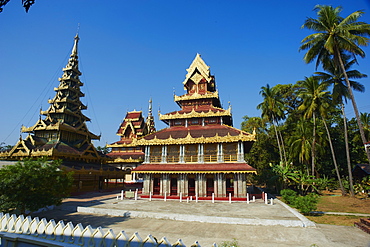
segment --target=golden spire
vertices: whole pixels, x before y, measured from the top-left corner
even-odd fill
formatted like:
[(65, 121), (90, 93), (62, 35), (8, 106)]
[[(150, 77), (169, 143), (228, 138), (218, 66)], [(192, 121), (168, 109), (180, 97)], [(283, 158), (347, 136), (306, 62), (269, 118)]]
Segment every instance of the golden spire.
[(78, 43), (79, 39), (78, 32), (74, 38), (74, 45), (72, 51), (71, 57), (77, 56), (78, 52)]

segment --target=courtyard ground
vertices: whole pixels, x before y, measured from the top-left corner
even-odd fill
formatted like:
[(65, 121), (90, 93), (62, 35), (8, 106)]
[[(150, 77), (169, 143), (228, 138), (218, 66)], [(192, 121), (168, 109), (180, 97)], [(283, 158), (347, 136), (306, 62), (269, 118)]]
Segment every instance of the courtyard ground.
[(159, 201), (140, 200), (136, 201), (131, 199), (117, 200), (117, 193), (109, 194), (94, 193), (65, 200), (60, 209), (39, 213), (32, 216), (44, 217), (48, 219), (63, 220), (67, 222), (71, 221), (75, 224), (80, 223), (84, 226), (90, 225), (95, 228), (100, 226), (106, 229), (112, 229), (116, 233), (123, 230), (129, 237), (137, 231), (143, 239), (149, 234), (155, 236), (158, 240), (165, 236), (173, 244), (180, 238), (188, 247), (196, 241), (202, 246), (210, 246), (214, 243), (220, 244), (224, 241), (238, 240), (239, 246), (318, 246), (322, 247), (329, 246), (370, 246), (370, 235), (353, 226), (343, 226), (320, 224), (312, 227), (301, 227), (305, 225), (309, 225), (309, 221), (284, 204), (277, 201), (272, 205), (267, 205), (262, 201), (258, 200), (254, 203), (238, 202), (233, 203), (204, 201), (197, 202)]

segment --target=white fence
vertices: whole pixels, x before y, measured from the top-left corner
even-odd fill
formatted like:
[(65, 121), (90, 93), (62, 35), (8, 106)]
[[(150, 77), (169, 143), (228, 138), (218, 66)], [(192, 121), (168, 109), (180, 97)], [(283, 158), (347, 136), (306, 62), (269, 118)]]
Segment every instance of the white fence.
[[(185, 246), (180, 238), (176, 243), (172, 244), (164, 237), (158, 241), (154, 236), (150, 235), (143, 239), (138, 233), (135, 233), (129, 238), (123, 230), (116, 234), (110, 229), (105, 231), (100, 227), (94, 229), (89, 225), (84, 228), (80, 223), (75, 226), (70, 222), (66, 224), (61, 220), (57, 223), (53, 220), (48, 221), (44, 218), (40, 220), (36, 217), (32, 219), (30, 216), (25, 217), (22, 215), (19, 216), (0, 213), (0, 247), (8, 247), (12, 246), (25, 247), (29, 247), (33, 246), (38, 247), (42, 246), (67, 247), (74, 247), (78, 246), (89, 247), (144, 247)], [(196, 241), (192, 246), (201, 246)], [(216, 247), (215, 243), (213, 246)]]

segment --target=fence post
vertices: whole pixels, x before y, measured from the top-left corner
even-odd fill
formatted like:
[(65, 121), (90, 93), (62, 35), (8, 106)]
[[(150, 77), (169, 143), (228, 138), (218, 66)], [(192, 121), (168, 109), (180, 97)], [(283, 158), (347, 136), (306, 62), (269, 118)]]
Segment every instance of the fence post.
[(269, 194), (265, 193), (265, 204), (268, 204), (268, 195)]

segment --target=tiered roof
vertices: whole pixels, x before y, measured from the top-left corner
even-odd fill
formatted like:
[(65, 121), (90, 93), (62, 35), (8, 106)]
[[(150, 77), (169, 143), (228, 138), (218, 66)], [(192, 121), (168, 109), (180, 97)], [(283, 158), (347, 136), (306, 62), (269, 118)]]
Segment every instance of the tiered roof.
[[(191, 144), (218, 143), (235, 143), (242, 142), (244, 145), (244, 152), (248, 152), (256, 138), (255, 131), (251, 134), (232, 127), (232, 119), (231, 108), (225, 110), (222, 108), (218, 93), (216, 89), (215, 77), (210, 74), (210, 70), (198, 53), (188, 69), (183, 83), (186, 94), (179, 96), (174, 96), (174, 100), (182, 109), (165, 114), (159, 114), (160, 119), (169, 125), (169, 128), (164, 129), (142, 137), (141, 139), (135, 140), (135, 145), (148, 146), (179, 145)], [(134, 170), (134, 172), (141, 173), (215, 173), (224, 172), (243, 173), (256, 172), (254, 168), (239, 160), (238, 162), (232, 163), (207, 162), (203, 163), (145, 163)]]
[(144, 153), (142, 150), (142, 148), (137, 145), (137, 139), (143, 136), (151, 133), (155, 131), (154, 123), (154, 119), (152, 115), (152, 102), (150, 99), (149, 104), (149, 111), (148, 116), (145, 121), (142, 114), (142, 111), (132, 111), (127, 113), (117, 132), (120, 137), (120, 140), (106, 146), (114, 150), (106, 155), (112, 159), (109, 163), (130, 163), (134, 162), (138, 163), (142, 161), (144, 157)]
[(234, 128), (226, 125), (211, 125), (201, 126), (197, 126), (193, 126), (185, 127), (183, 126), (167, 128), (162, 130), (143, 137), (143, 138), (137, 141), (137, 144), (142, 145), (155, 145), (186, 144), (205, 143), (236, 142), (240, 141), (247, 142), (255, 142), (255, 133), (251, 134)]
[(225, 124), (232, 125), (231, 108), (226, 110), (222, 108), (215, 82), (215, 77), (210, 74), (210, 69), (201, 58), (200, 54), (197, 54), (187, 71), (186, 77), (183, 82), (184, 88), (187, 92), (187, 93), (181, 96), (174, 96), (174, 100), (181, 108), (181, 110), (168, 113), (163, 115), (159, 114), (160, 120), (161, 120), (168, 124), (170, 119), (182, 119), (199, 118), (222, 117)]
[(20, 139), (13, 149), (8, 152), (0, 155), (10, 158), (47, 156), (51, 158), (62, 158), (65, 160), (81, 160), (87, 162), (101, 162), (102, 156), (96, 150), (91, 141), (94, 139), (100, 139), (100, 136), (94, 134), (89, 131), (86, 124), (90, 119), (81, 112), (88, 108), (81, 102), (80, 98), (85, 96), (79, 88), (84, 85), (80, 80), (81, 73), (78, 67), (78, 44), (79, 38), (77, 34), (74, 39), (74, 43), (70, 57), (66, 66), (63, 70), (63, 75), (59, 80), (60, 82), (58, 87), (53, 89), (56, 93), (53, 99), (48, 100), (49, 108), (45, 111), (40, 111), (40, 114), (45, 116), (44, 120), (40, 117), (34, 126), (28, 127), (22, 126), (21, 132), (30, 134), (24, 139)]

